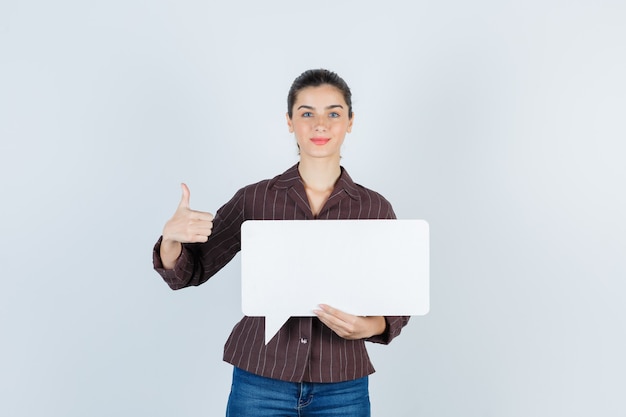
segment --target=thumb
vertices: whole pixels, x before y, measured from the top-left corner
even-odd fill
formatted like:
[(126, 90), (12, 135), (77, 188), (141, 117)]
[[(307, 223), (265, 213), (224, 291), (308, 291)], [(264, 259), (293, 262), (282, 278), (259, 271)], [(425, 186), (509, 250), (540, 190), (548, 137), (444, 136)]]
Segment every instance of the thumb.
[(190, 191), (186, 184), (181, 182), (182, 194), (181, 200), (179, 204), (179, 208), (187, 208), (187, 210), (190, 206), (189, 199), (190, 201)]

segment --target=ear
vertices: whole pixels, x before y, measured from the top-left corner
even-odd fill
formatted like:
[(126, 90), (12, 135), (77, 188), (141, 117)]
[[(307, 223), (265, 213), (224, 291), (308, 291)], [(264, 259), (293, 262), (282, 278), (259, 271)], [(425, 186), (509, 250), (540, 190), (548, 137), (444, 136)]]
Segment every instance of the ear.
[(349, 123), (346, 131), (348, 132), (346, 133), (351, 133), (353, 123), (355, 116), (354, 112), (353, 111), (352, 116), (349, 120)]
[(292, 121), (287, 112), (286, 114), (286, 118), (290, 134), (294, 132), (293, 127)]

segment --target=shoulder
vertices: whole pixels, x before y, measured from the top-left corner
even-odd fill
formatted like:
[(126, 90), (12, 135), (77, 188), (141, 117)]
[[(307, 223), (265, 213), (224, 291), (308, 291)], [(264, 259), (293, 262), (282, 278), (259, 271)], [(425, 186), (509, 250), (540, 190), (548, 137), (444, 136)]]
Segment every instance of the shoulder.
[(377, 201), (386, 204), (390, 205), (389, 201), (379, 193), (356, 182), (350, 176), (345, 168), (341, 167), (341, 174), (337, 185), (344, 188), (351, 196), (360, 198), (364, 198), (368, 200)]
[(280, 186), (277, 187), (277, 183), (278, 185), (280, 180), (280, 175), (273, 178), (265, 179), (244, 186), (238, 190), (237, 194), (247, 196), (260, 193), (266, 193), (271, 190), (280, 189)]
[(391, 203), (381, 194), (373, 190), (359, 184), (355, 182), (355, 188), (358, 192), (361, 197), (362, 198), (372, 202), (386, 206), (391, 209)]
[(383, 195), (375, 191), (360, 184), (354, 182), (347, 172), (347, 171), (342, 168), (342, 174), (340, 178), (340, 184), (351, 198), (359, 200), (362, 208), (367, 208), (369, 213), (377, 218), (396, 218), (391, 204)]
[(357, 183), (355, 183), (356, 188), (362, 196), (366, 196), (369, 198), (390, 204), (388, 200), (381, 194), (378, 192)]
[(250, 193), (258, 193), (259, 191), (284, 190), (289, 188), (301, 181), (299, 173), (296, 164), (282, 173), (272, 178), (265, 179), (245, 186), (240, 189), (239, 192), (247, 195)]
[(298, 171), (292, 167), (283, 173), (272, 178), (264, 179), (241, 187), (235, 194), (229, 203), (234, 204), (240, 207), (249, 207), (258, 205), (262, 201), (286, 194), (286, 191), (300, 181)]

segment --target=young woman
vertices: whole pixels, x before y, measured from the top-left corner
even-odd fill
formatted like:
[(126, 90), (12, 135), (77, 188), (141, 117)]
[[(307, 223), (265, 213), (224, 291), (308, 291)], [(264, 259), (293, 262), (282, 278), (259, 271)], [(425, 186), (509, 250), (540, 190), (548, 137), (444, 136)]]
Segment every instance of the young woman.
[[(306, 71), (294, 80), (288, 95), (287, 126), (295, 136), (299, 150), (299, 162), (280, 175), (242, 188), (214, 215), (189, 209), (189, 188), (182, 183), (182, 198), (174, 215), (165, 225), (162, 236), (154, 247), (154, 267), (172, 289), (202, 284), (229, 262), (240, 249), (240, 226), (246, 220), (387, 219), (394, 219), (395, 215), (389, 202), (379, 194), (355, 183), (340, 164), (340, 150), (346, 134), (350, 132), (354, 121), (349, 87), (336, 73), (321, 69)], [(268, 344), (264, 344), (264, 317), (244, 317), (234, 328), (225, 345), (224, 360), (234, 365), (233, 381), (227, 409), (227, 417), (254, 416), (370, 416), (368, 375), (374, 372), (364, 341), (388, 344), (408, 322), (409, 317), (363, 317), (351, 315), (326, 305), (320, 305), (315, 317), (291, 317)]]

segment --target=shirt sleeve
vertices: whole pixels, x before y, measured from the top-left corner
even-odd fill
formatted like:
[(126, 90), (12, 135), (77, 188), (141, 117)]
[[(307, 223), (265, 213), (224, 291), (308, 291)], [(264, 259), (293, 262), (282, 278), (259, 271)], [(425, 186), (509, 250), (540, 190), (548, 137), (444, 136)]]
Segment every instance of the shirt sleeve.
[(160, 255), (160, 249), (163, 237), (161, 236), (156, 243), (153, 249), (153, 264), (154, 268), (168, 285), (174, 290), (186, 287), (190, 281), (193, 274), (193, 266), (192, 255), (188, 247), (183, 244), (181, 253), (173, 269), (164, 269)]
[(400, 334), (403, 327), (409, 322), (410, 316), (385, 316), (386, 325), (386, 329), (382, 334), (370, 337), (365, 340), (375, 343), (383, 344), (387, 345), (396, 337)]
[(169, 270), (164, 268), (160, 256), (160, 247), (162, 240), (162, 235), (158, 240), (153, 249), (153, 266), (156, 271), (170, 287), (175, 290), (191, 286), (197, 286), (205, 282), (226, 265), (240, 251), (240, 229), (244, 219), (244, 190), (240, 189), (232, 199), (218, 210), (214, 218), (212, 232), (207, 242), (203, 243), (197, 243), (183, 244), (182, 251), (173, 269)]

